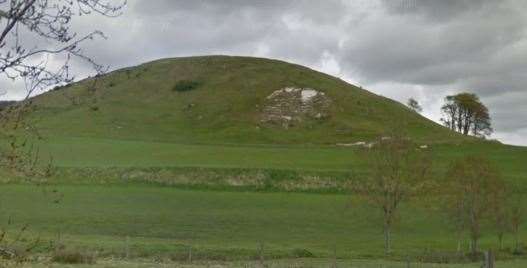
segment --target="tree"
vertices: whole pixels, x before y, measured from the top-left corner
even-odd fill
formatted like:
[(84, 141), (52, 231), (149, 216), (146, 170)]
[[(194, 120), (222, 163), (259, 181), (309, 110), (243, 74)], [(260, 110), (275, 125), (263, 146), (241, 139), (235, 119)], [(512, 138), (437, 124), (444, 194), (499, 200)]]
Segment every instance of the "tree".
[(28, 99), (37, 92), (48, 89), (53, 85), (73, 82), (74, 78), (70, 71), (70, 63), (74, 60), (82, 61), (92, 66), (98, 76), (106, 71), (105, 67), (97, 63), (83, 52), (81, 45), (87, 41), (99, 37), (105, 38), (103, 33), (95, 30), (85, 35), (79, 35), (71, 28), (75, 17), (97, 14), (111, 17), (120, 15), (122, 10), (126, 4), (126, 0), (0, 0), (0, 79), (9, 80), (14, 83), (18, 81), (25, 83), (25, 99), (0, 111), (0, 137), (9, 142), (9, 148), (4, 152), (0, 152), (0, 164), (4, 163), (11, 167), (15, 166), (20, 170), (28, 170), (27, 165), (34, 165), (38, 155), (28, 155), (29, 151), (38, 152), (24, 147), (30, 146), (28, 139), (21, 134), (40, 137), (33, 127), (24, 120), (25, 115), (31, 111), (32, 102)]
[[(95, 13), (105, 16), (119, 16), (127, 0), (117, 0), (120, 2), (114, 4), (111, 0), (0, 0), (0, 79), (20, 80), (25, 82), (28, 97), (37, 90), (44, 90), (56, 84), (72, 82), (74, 78), (71, 74), (69, 66), (72, 59), (77, 59), (89, 63), (99, 74), (105, 71), (105, 68), (83, 53), (80, 44), (97, 37), (104, 37), (102, 32), (96, 31), (80, 36), (71, 29), (72, 22), (75, 16), (83, 16)], [(47, 59), (52, 55), (54, 60), (61, 59), (62, 63), (57, 66), (57, 62), (50, 63)]]
[(497, 179), (493, 187), (490, 191), (490, 201), (492, 218), (497, 236), (498, 240), (499, 250), (503, 250), (503, 239), (505, 234), (509, 231), (510, 227), (510, 221), (507, 208), (507, 197), (508, 195), (506, 186), (503, 180)]
[(491, 119), (488, 108), (482, 103), (477, 95), (470, 93), (460, 93), (460, 94), (448, 96), (445, 99), (445, 103), (441, 108), (443, 116), (441, 120), (445, 126), (453, 130), (461, 133), (465, 135), (472, 135), (480, 137), (485, 137), (490, 135), (493, 131), (491, 124)]
[(481, 228), (483, 221), (486, 217), (491, 216), (496, 207), (496, 197), (503, 192), (504, 183), (498, 171), (490, 161), (486, 158), (470, 156), (454, 162), (447, 172), (445, 189), (447, 198), (447, 208), (452, 212), (448, 215), (455, 218), (451, 220), (462, 223), (460, 226), (469, 233), (471, 244), (471, 252), (475, 255), (478, 251), (478, 243), (481, 236)]
[(519, 235), (521, 226), (524, 222), (525, 219), (525, 215), (523, 207), (524, 205), (523, 201), (523, 197), (521, 193), (512, 193), (509, 198), (507, 204), (508, 209), (510, 217), (510, 223), (511, 231), (514, 237), (515, 243), (514, 248), (514, 252), (519, 253), (521, 252)]
[(367, 179), (360, 181), (355, 190), (370, 203), (382, 211), (383, 219), (384, 247), (386, 255), (391, 253), (391, 235), (392, 227), (397, 216), (400, 204), (422, 193), (430, 184), (428, 178), (431, 163), (424, 151), (420, 151), (410, 140), (399, 135), (395, 135), (388, 138), (383, 138), (376, 142), (374, 146), (366, 151), (366, 158), (370, 164), (370, 174)]
[(407, 106), (414, 111), (418, 113), (421, 113), (423, 110), (421, 106), (418, 101), (413, 98), (410, 98), (407, 102)]

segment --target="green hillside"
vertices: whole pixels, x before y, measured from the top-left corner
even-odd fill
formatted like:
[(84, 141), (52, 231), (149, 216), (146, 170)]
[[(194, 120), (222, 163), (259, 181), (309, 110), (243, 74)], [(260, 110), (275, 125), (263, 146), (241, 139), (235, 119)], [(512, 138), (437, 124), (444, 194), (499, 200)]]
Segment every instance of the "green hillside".
[[(499, 167), (505, 178), (519, 193), (525, 193), (527, 149), (466, 137), (453, 132), (411, 111), (398, 102), (379, 96), (330, 76), (304, 67), (274, 60), (239, 57), (212, 56), (160, 60), (135, 67), (115, 71), (99, 79), (89, 79), (53, 90), (34, 98), (35, 110), (28, 114), (44, 138), (36, 142), (42, 161), (51, 156), (55, 172), (47, 178), (28, 178), (0, 170), (0, 222), (11, 222), (6, 228), (15, 232), (28, 223), (30, 233), (46, 242), (58, 239), (68, 247), (100, 254), (101, 262), (142, 259), (187, 262), (190, 248), (196, 261), (226, 261), (226, 267), (237, 267), (230, 261), (253, 262), (263, 253), (266, 260), (281, 259), (285, 267), (323, 267), (336, 256), (344, 267), (408, 267), (402, 261), (428, 262), (458, 261), (456, 251), (458, 240), (442, 209), (441, 196), (430, 195), (425, 202), (402, 203), (401, 215), (393, 231), (394, 254), (387, 258), (383, 253), (380, 211), (350, 193), (349, 183), (370, 171), (359, 146), (349, 146), (357, 142), (368, 143), (396, 128), (421, 145), (426, 145), (433, 159), (433, 175), (442, 180), (448, 163), (467, 155), (486, 155)], [(504, 241), (506, 249), (498, 254), (505, 267), (524, 267), (525, 258), (512, 263), (512, 235), (507, 234)], [(482, 228), (481, 249), (496, 248), (496, 238), (491, 222), (485, 222)], [(527, 241), (527, 222), (521, 226), (520, 241)], [(419, 267), (466, 267), (460, 264), (440, 266), (419, 263)], [(36, 249), (48, 255), (47, 246)], [(463, 241), (463, 248), (468, 248), (468, 242)]]
[[(402, 104), (351, 85), (339, 79), (304, 67), (275, 60), (243, 57), (207, 56), (158, 60), (135, 67), (114, 71), (99, 79), (88, 79), (72, 85), (57, 88), (34, 99), (36, 110), (30, 115), (45, 138), (41, 145), (43, 155), (51, 155), (58, 166), (73, 168), (181, 168), (240, 169), (352, 172), (358, 174), (365, 171), (365, 165), (356, 152), (362, 146), (343, 146), (357, 142), (369, 142), (395, 129), (403, 132), (419, 144), (427, 145), (434, 154), (437, 174), (451, 161), (466, 154), (487, 155), (502, 168), (507, 179), (514, 181), (522, 180), (525, 170), (522, 160), (527, 154), (525, 149), (466, 137), (453, 132), (408, 109)], [(318, 94), (305, 102), (302, 98), (304, 91)]]
[[(75, 85), (57, 89), (36, 98), (38, 111), (35, 116), (48, 136), (116, 138), (120, 139), (164, 141), (181, 143), (246, 144), (326, 144), (347, 143), (371, 140), (393, 128), (405, 129), (414, 140), (432, 143), (446, 141), (460, 141), (461, 137), (411, 111), (398, 102), (376, 95), (331, 76), (300, 66), (274, 60), (241, 57), (212, 56), (165, 59), (110, 73), (95, 84), (89, 79)], [(313, 89), (324, 94), (325, 107), (315, 107), (312, 115), (299, 115), (299, 120), (295, 120), (295, 112), (302, 108), (294, 96), (279, 96), (277, 101), (268, 99), (274, 92), (287, 88)], [(274, 112), (282, 116), (284, 122), (265, 122), (272, 107), (278, 101), (278, 106)], [(185, 82), (192, 90), (178, 91), (178, 86), (185, 88)], [(293, 118), (287, 123), (288, 116)]]

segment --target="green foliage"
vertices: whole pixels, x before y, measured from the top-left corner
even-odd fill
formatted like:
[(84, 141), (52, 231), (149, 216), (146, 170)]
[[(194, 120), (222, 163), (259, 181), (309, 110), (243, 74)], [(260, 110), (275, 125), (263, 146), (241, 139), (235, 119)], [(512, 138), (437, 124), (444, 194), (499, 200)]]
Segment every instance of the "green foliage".
[(172, 90), (175, 91), (180, 92), (184, 92), (194, 90), (198, 88), (201, 84), (200, 82), (191, 80), (180, 80), (182, 81), (178, 81), (174, 86)]
[(493, 131), (491, 124), (491, 120), (488, 108), (484, 105), (476, 94), (470, 93), (459, 93), (459, 94), (445, 97), (445, 103), (442, 107), (441, 110), (444, 116), (442, 119), (444, 125), (452, 130), (456, 131), (465, 135), (473, 135), (477, 137), (486, 137), (491, 135)]

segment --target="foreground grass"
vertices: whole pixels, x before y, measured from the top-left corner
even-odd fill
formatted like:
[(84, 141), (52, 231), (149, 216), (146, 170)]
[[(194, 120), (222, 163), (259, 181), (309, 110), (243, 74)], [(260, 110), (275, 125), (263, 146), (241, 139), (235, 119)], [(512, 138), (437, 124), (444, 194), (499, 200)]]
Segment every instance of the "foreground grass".
[[(336, 246), (338, 258), (348, 259), (365, 258), (382, 258), (382, 236), (377, 211), (346, 195), (332, 194), (227, 192), (184, 190), (165, 187), (153, 187), (137, 185), (119, 186), (64, 186), (42, 187), (27, 185), (5, 185), (0, 187), (1, 220), (6, 224), (10, 218), (16, 222), (8, 228), (16, 231), (16, 225), (29, 224), (32, 235), (47, 240), (59, 241), (70, 247), (99, 252), (100, 256), (123, 256), (127, 247), (131, 256), (160, 256), (185, 260), (191, 247), (195, 259), (230, 260), (250, 260), (259, 257), (259, 245), (263, 243), (265, 257), (269, 259), (312, 257), (331, 257)], [(433, 207), (407, 204), (403, 208), (400, 222), (394, 233), (394, 258), (403, 258), (408, 255), (416, 259), (435, 251), (453, 251), (456, 246), (455, 238), (439, 211)], [(486, 229), (481, 248), (491, 248), (496, 246), (496, 237)]]
[[(360, 268), (405, 268), (410, 267), (423, 268), (480, 268), (482, 263), (458, 264), (446, 264), (416, 263), (412, 262), (409, 266), (407, 262), (386, 261), (378, 260), (342, 260), (318, 259), (310, 258), (312, 259), (278, 260), (266, 261), (265, 266), (271, 268), (324, 268), (331, 267), (336, 263), (337, 267)], [(74, 265), (50, 263), (31, 263), (20, 266), (23, 267), (31, 267), (42, 268), (46, 267), (67, 268), (95, 268), (99, 267), (112, 268), (130, 267), (133, 268), (162, 267), (199, 268), (211, 267), (220, 268), (238, 268), (261, 267), (260, 262), (245, 262), (237, 261), (233, 262), (211, 261), (200, 261), (191, 263), (185, 262), (176, 262), (160, 260), (156, 261), (140, 259), (132, 260), (106, 259), (102, 259), (93, 265)], [(523, 260), (515, 260), (511, 261), (498, 261), (495, 267), (506, 268), (522, 268), (527, 265), (527, 261)]]

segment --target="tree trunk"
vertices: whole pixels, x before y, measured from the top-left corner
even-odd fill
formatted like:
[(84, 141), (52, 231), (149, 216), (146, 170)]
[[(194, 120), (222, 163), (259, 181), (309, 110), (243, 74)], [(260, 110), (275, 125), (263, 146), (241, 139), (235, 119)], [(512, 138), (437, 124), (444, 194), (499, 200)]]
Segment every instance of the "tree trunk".
[(519, 236), (518, 231), (515, 231), (515, 251), (518, 252), (519, 252), (520, 249), (518, 248), (520, 247), (519, 242)]
[(471, 248), (472, 253), (475, 255), (478, 253), (478, 238), (473, 237), (472, 239)]
[(499, 250), (502, 251), (503, 249), (503, 235), (501, 232), (499, 235), (498, 233)]
[(389, 223), (385, 223), (384, 226), (384, 239), (385, 255), (387, 255), (391, 254), (391, 227)]

